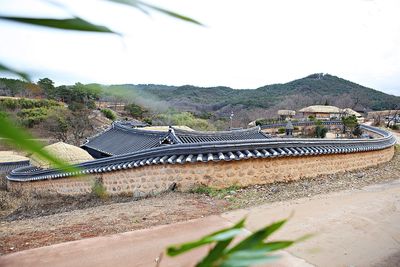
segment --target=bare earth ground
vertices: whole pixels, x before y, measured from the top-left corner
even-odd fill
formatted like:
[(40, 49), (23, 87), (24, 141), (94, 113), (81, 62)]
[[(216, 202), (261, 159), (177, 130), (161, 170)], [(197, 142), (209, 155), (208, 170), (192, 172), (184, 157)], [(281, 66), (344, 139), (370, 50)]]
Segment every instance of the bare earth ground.
[(156, 225), (169, 224), (214, 214), (218, 214), (228, 210), (305, 197), (336, 191), (358, 189), (368, 185), (391, 181), (400, 178), (400, 153), (398, 148), (393, 160), (374, 168), (370, 168), (359, 171), (318, 177), (289, 183), (278, 183), (260, 186), (254, 186), (242, 189), (225, 190), (217, 193), (203, 194), (171, 192), (152, 198), (137, 200), (127, 197), (117, 197), (103, 200), (92, 197), (47, 199), (24, 196), (15, 196), (0, 190), (0, 254), (4, 254), (74, 240), (91, 237), (107, 235), (151, 227)]

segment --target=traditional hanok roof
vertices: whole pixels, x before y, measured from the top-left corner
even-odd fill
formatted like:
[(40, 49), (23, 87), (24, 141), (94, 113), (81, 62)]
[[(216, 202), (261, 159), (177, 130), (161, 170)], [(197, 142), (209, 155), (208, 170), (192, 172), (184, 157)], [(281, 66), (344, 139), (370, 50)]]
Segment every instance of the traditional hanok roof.
[(167, 132), (169, 131), (171, 127), (175, 129), (177, 129), (189, 131), (194, 131), (194, 130), (187, 126), (183, 125), (179, 125), (175, 126), (148, 126), (142, 129), (152, 131), (158, 131)]
[(138, 120), (132, 119), (133, 120), (117, 121), (122, 125), (132, 127), (134, 128), (139, 127), (144, 127), (149, 126), (149, 124)]
[(156, 147), (161, 146), (160, 140), (166, 136), (167, 132), (155, 131), (149, 131), (142, 129), (135, 129), (128, 126), (123, 125), (118, 122), (115, 122), (110, 129), (88, 140), (82, 147), (84, 149), (88, 148), (97, 151), (101, 152), (108, 155), (117, 155), (124, 154)]
[(295, 116), (296, 112), (293, 110), (278, 110), (277, 114), (281, 116)]
[(214, 132), (188, 131), (173, 127), (169, 127), (168, 132), (148, 130), (144, 130), (147, 128), (135, 129), (122, 125), (118, 122), (115, 122), (110, 129), (91, 139), (81, 147), (85, 149), (98, 151), (107, 155), (118, 155), (140, 151), (165, 145), (168, 145), (184, 143), (205, 143), (223, 141), (254, 140), (257, 140), (269, 138), (266, 134), (263, 133), (259, 127), (241, 130)]
[(178, 140), (182, 143), (204, 143), (220, 141), (248, 140), (257, 140), (269, 138), (270, 137), (262, 132), (259, 127), (253, 127), (253, 128), (237, 130), (227, 131), (208, 132), (194, 131), (187, 131), (179, 129), (174, 129), (174, 133)]
[(306, 113), (333, 113), (337, 114), (342, 112), (341, 111), (338, 107), (333, 106), (317, 105), (312, 105), (299, 110), (299, 112)]
[[(49, 153), (55, 157), (67, 163), (72, 164), (76, 164), (93, 160), (93, 157), (86, 151), (79, 147), (68, 144), (62, 142), (58, 142), (44, 147), (43, 150)], [(47, 168), (51, 167), (48, 161), (44, 160), (34, 153), (31, 157), (31, 161), (33, 165), (43, 168)]]
[(348, 115), (355, 115), (357, 117), (361, 117), (363, 116), (359, 113), (350, 108), (345, 108), (344, 110), (343, 108), (343, 113), (347, 114)]

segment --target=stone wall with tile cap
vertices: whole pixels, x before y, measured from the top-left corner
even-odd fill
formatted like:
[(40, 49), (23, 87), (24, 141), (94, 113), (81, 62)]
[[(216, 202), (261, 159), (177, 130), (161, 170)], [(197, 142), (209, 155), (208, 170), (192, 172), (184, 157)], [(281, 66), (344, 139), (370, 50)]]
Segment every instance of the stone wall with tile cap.
[(66, 178), (28, 182), (8, 182), (8, 190), (27, 190), (41, 194), (77, 195), (90, 193), (95, 180), (101, 181), (109, 194), (129, 194), (136, 197), (152, 195), (168, 190), (173, 186), (182, 191), (187, 191), (200, 184), (216, 188), (224, 188), (232, 185), (247, 186), (257, 184), (263, 184), (286, 181), (291, 181), (314, 176), (349, 171), (374, 166), (388, 161), (394, 156), (394, 146), (386, 149), (373, 151), (343, 154), (332, 154), (296, 157), (261, 158), (236, 161), (226, 161), (202, 163), (154, 165), (137, 168), (97, 174), (74, 178)]

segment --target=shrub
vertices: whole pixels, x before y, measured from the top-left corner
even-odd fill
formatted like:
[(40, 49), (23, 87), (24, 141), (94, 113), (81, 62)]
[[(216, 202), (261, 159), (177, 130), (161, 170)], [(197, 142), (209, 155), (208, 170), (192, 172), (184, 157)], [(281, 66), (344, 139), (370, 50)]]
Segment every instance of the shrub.
[(150, 118), (144, 118), (142, 121), (150, 125), (152, 125), (152, 119)]
[(278, 127), (278, 133), (281, 134), (285, 133), (285, 128), (284, 127), (280, 127), (279, 129)]
[(342, 122), (344, 126), (350, 128), (350, 129), (354, 129), (358, 124), (358, 123), (357, 119), (355, 115), (353, 115), (346, 117), (342, 117)]
[(105, 187), (104, 186), (100, 181), (96, 180), (93, 185), (92, 188), (92, 194), (99, 198), (103, 199), (108, 197), (108, 194)]
[(157, 120), (157, 123), (161, 125), (183, 125), (187, 126), (196, 130), (205, 130), (203, 131), (211, 130), (215, 130), (215, 127), (208, 122), (208, 121), (203, 119), (195, 118), (192, 113), (186, 112), (174, 113), (176, 112), (169, 112), (171, 113), (162, 114), (158, 115), (154, 120)]
[(42, 107), (38, 108), (23, 109), (18, 112), (17, 115), (21, 120), (22, 125), (26, 127), (31, 128), (35, 125), (38, 124), (46, 119), (49, 111), (49, 109)]
[(259, 126), (271, 124), (278, 123), (278, 120), (274, 119), (273, 119), (263, 118), (265, 119), (260, 119), (256, 120), (256, 126)]
[(4, 99), (0, 101), (1, 105), (4, 109), (12, 110), (15, 110), (17, 108), (18, 104), (16, 100), (12, 99)]
[(328, 129), (320, 125), (317, 125), (315, 129), (315, 136), (318, 138), (325, 138), (328, 131)]
[(353, 131), (352, 134), (358, 137), (360, 137), (363, 133), (363, 132), (360, 127), (360, 125), (357, 125)]
[(42, 99), (38, 100), (32, 99), (27, 99), (23, 98), (19, 99), (9, 99), (5, 98), (7, 99), (1, 99), (0, 102), (0, 106), (4, 107), (4, 108), (9, 110), (22, 109), (43, 108), (48, 108), (56, 106), (60, 106), (61, 105), (57, 102), (53, 100)]
[(137, 118), (142, 118), (143, 116), (147, 111), (146, 109), (140, 106), (133, 103), (129, 104), (124, 107), (124, 110), (129, 112), (132, 117)]
[(400, 126), (396, 124), (394, 124), (389, 127), (393, 130), (399, 130), (400, 128)]
[(102, 109), (101, 111), (104, 115), (107, 118), (114, 121), (116, 119), (116, 115), (115, 114), (112, 110), (108, 109)]
[(90, 109), (96, 109), (96, 104), (94, 100), (89, 100), (86, 104), (87, 108)]
[(213, 113), (209, 112), (203, 112), (199, 114), (196, 114), (197, 119), (198, 118), (207, 120), (212, 118), (213, 117)]

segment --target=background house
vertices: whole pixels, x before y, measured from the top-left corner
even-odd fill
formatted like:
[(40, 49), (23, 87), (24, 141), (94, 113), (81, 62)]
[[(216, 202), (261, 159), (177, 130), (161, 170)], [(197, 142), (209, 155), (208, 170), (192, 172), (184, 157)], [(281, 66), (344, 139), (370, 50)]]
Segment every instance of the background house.
[(285, 120), (293, 118), (296, 114), (297, 113), (293, 110), (278, 110), (277, 115), (278, 113), (278, 115), (281, 120)]
[(307, 118), (310, 116), (312, 116), (319, 120), (325, 120), (340, 119), (340, 118), (342, 114), (342, 110), (339, 108), (334, 106), (318, 105), (312, 105), (314, 106), (309, 106), (299, 110), (299, 112), (303, 114), (303, 117)]
[(343, 109), (343, 114), (346, 116), (352, 116), (352, 115), (356, 116), (358, 124), (359, 123), (364, 123), (365, 119), (364, 118), (361, 114), (357, 112), (352, 109), (348, 108), (344, 108), (346, 109)]

